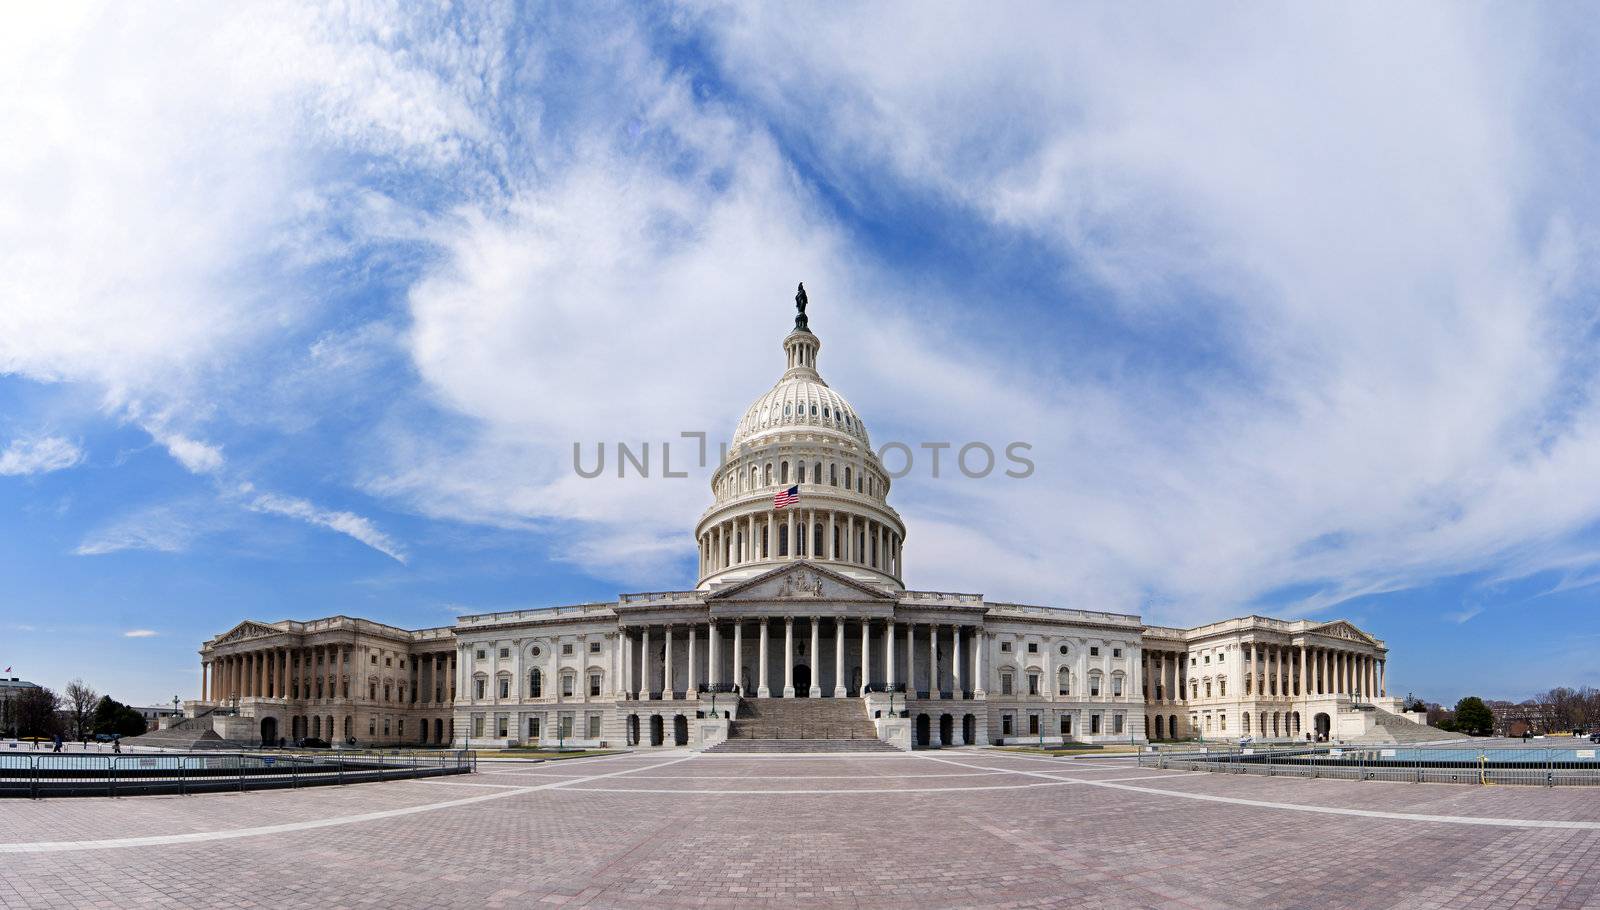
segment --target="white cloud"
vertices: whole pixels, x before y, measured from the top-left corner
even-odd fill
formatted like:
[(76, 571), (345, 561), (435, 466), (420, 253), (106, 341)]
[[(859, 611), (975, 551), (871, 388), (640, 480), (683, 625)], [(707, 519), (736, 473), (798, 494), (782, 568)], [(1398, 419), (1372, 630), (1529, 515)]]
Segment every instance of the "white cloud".
[(76, 555), (93, 556), (126, 551), (146, 551), (168, 553), (184, 552), (200, 537), (217, 529), (219, 520), (210, 504), (181, 502), (138, 509), (90, 532), (73, 551)]
[(223, 467), (225, 460), (220, 447), (189, 438), (179, 433), (165, 433), (157, 437), (172, 457), (191, 473), (202, 474), (214, 473)]
[(158, 636), (157, 631), (146, 629), (133, 629), (122, 632), (123, 638), (149, 638)]
[(46, 473), (71, 468), (82, 462), (85, 456), (81, 448), (69, 440), (58, 437), (15, 438), (0, 455), (0, 476), (13, 476)]
[(270, 493), (262, 493), (251, 500), (248, 507), (254, 511), (293, 518), (343, 534), (403, 564), (407, 557), (396, 542), (377, 528), (369, 519), (350, 512), (322, 509), (307, 500)]

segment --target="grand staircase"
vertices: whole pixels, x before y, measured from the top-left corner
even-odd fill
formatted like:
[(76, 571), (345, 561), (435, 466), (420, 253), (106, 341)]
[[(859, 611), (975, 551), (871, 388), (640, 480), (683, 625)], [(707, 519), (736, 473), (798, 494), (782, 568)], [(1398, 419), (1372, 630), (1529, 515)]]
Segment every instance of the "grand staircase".
[(193, 717), (182, 719), (165, 729), (155, 730), (123, 740), (124, 746), (185, 752), (202, 751), (235, 751), (241, 749), (241, 745), (223, 739), (214, 732), (212, 716), (216, 709), (207, 709)]
[(731, 723), (728, 740), (707, 750), (714, 753), (747, 752), (896, 752), (894, 747), (880, 740), (862, 702), (848, 698), (756, 698), (741, 700), (738, 714)]
[(1350, 738), (1349, 742), (1363, 744), (1393, 744), (1410, 745), (1442, 742), (1460, 738), (1458, 735), (1413, 721), (1408, 718), (1374, 707), (1371, 731), (1360, 736)]

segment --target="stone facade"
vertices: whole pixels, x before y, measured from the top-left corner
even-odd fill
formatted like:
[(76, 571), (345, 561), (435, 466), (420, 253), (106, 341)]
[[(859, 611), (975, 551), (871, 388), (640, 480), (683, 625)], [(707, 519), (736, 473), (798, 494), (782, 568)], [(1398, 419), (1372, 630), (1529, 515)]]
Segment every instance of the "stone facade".
[(621, 595), (617, 601), (459, 617), (454, 627), (410, 631), (343, 616), (309, 622), (243, 623), (203, 646), (204, 691), (189, 713), (216, 706), (238, 708), (218, 719), (218, 732), (233, 739), (314, 738), (369, 744), (705, 745), (725, 735), (741, 698), (856, 699), (884, 739), (903, 745), (1147, 741), (1151, 739), (1340, 736), (1366, 724), (1361, 712), (1400, 707), (1385, 695), (1385, 645), (1347, 622), (1289, 622), (1252, 616), (1186, 629), (1146, 626), (1136, 615), (986, 601), (980, 594), (907, 591), (901, 580), (905, 524), (887, 502), (891, 480), (871, 447), (864, 420), (816, 369), (821, 342), (801, 324), (783, 340), (787, 366), (776, 385), (747, 409), (711, 482), (713, 502), (695, 525), (700, 570), (694, 590)]

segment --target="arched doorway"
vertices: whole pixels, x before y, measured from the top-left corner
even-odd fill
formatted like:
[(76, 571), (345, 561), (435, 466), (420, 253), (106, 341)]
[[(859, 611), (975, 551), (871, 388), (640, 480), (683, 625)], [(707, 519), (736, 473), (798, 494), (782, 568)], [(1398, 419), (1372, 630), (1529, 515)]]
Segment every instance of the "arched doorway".
[(1325, 713), (1319, 713), (1314, 716), (1314, 731), (1317, 739), (1323, 741), (1329, 738), (1331, 731), (1331, 719), (1329, 715)]
[(674, 717), (673, 725), (674, 741), (677, 746), (688, 746), (689, 738), (688, 723), (685, 715), (679, 714)]
[(805, 665), (796, 665), (794, 669), (794, 688), (796, 697), (809, 697), (809, 690), (811, 686), (811, 669)]
[(322, 739), (322, 720), (321, 716), (317, 716), (312, 719), (312, 731), (311, 736), (318, 739)]
[(1168, 739), (1179, 739), (1179, 731), (1176, 714), (1168, 716)]
[(1154, 717), (1153, 729), (1155, 739), (1160, 740), (1164, 738), (1163, 731), (1164, 726), (1162, 717), (1158, 715)]
[(976, 717), (972, 714), (966, 714), (963, 719), (963, 742), (968, 745), (975, 745), (977, 740), (976, 733)]
[(652, 715), (650, 719), (650, 746), (657, 746), (663, 745), (664, 741), (663, 720), (660, 715)]
[(940, 723), (939, 727), (941, 744), (946, 745), (952, 744), (954, 740), (953, 734), (954, 726), (954, 720), (951, 714), (942, 714), (940, 718)]
[(916, 719), (916, 723), (915, 744), (924, 747), (930, 746), (930, 740), (931, 724), (928, 714), (919, 714)]
[(444, 731), (444, 724), (443, 719), (435, 719), (434, 724), (434, 738), (436, 743), (441, 744), (445, 744)]
[(635, 746), (639, 744), (640, 740), (640, 733), (639, 718), (637, 714), (628, 715), (625, 736), (628, 745)]
[(277, 719), (270, 717), (266, 717), (261, 720), (260, 727), (260, 734), (262, 746), (276, 746), (278, 738), (278, 728)]

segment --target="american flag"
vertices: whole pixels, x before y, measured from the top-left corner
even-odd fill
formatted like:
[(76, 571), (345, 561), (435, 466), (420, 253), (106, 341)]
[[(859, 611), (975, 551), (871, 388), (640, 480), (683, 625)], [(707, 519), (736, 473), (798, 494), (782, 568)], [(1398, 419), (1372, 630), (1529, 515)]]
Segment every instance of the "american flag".
[(799, 487), (796, 485), (780, 491), (774, 496), (774, 510), (781, 509), (787, 506), (797, 504), (799, 500)]

